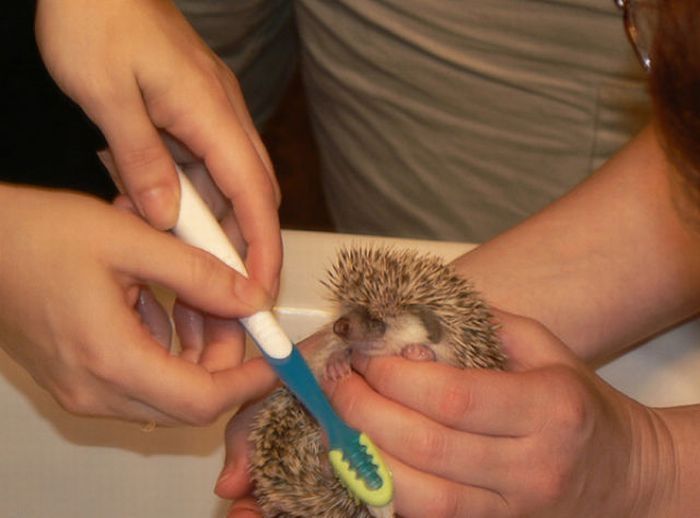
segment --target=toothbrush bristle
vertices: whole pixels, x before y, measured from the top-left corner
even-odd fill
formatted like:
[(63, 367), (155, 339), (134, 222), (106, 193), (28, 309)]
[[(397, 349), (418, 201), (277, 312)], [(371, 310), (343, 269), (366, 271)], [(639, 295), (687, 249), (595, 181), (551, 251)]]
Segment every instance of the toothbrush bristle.
[(344, 452), (344, 458), (349, 464), (351, 469), (355, 472), (357, 477), (363, 480), (369, 490), (375, 490), (380, 489), (383, 483), (381, 478), (378, 473), (378, 465), (374, 462), (373, 457), (369, 454), (365, 445), (361, 444), (359, 440), (354, 444), (356, 445), (349, 453)]

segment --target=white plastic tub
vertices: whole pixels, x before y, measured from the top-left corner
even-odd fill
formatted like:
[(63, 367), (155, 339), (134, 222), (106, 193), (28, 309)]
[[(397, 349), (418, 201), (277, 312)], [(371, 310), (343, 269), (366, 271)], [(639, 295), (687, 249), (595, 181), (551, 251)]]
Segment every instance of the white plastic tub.
[[(4, 353), (0, 353), (0, 406), (3, 416), (0, 426), (0, 516), (4, 518), (79, 518), (83, 517), (118, 518), (206, 518), (224, 516), (227, 505), (211, 493), (223, 456), (223, 431), (228, 415), (204, 429), (157, 429), (149, 434), (140, 431), (139, 426), (110, 420), (79, 418), (66, 413), (18, 367)], [(285, 263), (278, 309), (279, 318), (294, 340), (300, 340), (328, 319), (328, 306), (319, 280), (341, 244), (375, 241), (388, 241), (441, 254), (450, 259), (468, 250), (471, 246), (462, 244), (395, 240), (305, 232), (284, 231)], [(600, 374), (621, 390), (647, 404), (660, 405), (700, 402), (700, 328), (696, 320), (672, 331), (600, 369)]]

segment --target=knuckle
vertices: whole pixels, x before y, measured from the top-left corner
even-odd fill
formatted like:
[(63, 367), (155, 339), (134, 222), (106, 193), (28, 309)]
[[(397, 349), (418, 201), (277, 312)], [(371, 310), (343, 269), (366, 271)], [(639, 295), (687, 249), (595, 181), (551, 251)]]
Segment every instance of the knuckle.
[(205, 99), (212, 99), (217, 103), (228, 99), (222, 77), (222, 69), (218, 62), (208, 58), (200, 60), (197, 72), (191, 76), (192, 83), (189, 87), (192, 91), (196, 92)]
[(68, 387), (56, 392), (56, 399), (62, 408), (68, 412), (75, 415), (92, 415), (96, 413), (96, 399), (92, 396), (90, 391), (80, 387)]
[(373, 358), (368, 364), (367, 370), (365, 373), (365, 377), (379, 393), (384, 393), (390, 392), (395, 381), (400, 373), (399, 365), (394, 362), (377, 361)]
[(215, 63), (216, 65), (215, 70), (217, 77), (226, 83), (232, 92), (234, 94), (241, 97), (244, 96), (240, 82), (228, 65), (221, 60), (217, 59)]
[(578, 431), (584, 429), (589, 421), (590, 415), (588, 390), (585, 383), (574, 369), (565, 366), (552, 367), (553, 385), (557, 387), (558, 396), (553, 414), (559, 427), (564, 430)]
[(451, 518), (457, 516), (461, 516), (464, 514), (464, 510), (460, 504), (460, 499), (457, 492), (448, 488), (447, 488), (436, 491), (435, 497), (431, 499), (425, 509), (426, 513), (424, 516), (428, 516), (438, 518)]
[(548, 337), (551, 333), (543, 323), (529, 317), (521, 317), (522, 330), (526, 335), (526, 339), (535, 342), (543, 339), (543, 337)]
[(562, 495), (565, 493), (568, 482), (568, 477), (565, 471), (558, 466), (554, 466), (540, 478), (537, 490), (542, 508), (547, 508), (553, 504), (561, 500)]
[(221, 263), (213, 256), (203, 251), (194, 248), (190, 248), (192, 253), (189, 257), (189, 274), (191, 280), (201, 286), (203, 290), (211, 290), (221, 288), (219, 287), (229, 288), (229, 292), (233, 293), (234, 276), (223, 268)]
[(464, 385), (448, 381), (441, 392), (437, 403), (439, 415), (448, 416), (452, 416), (457, 419), (471, 412), (474, 408), (474, 400), (472, 391), (468, 390)]
[(443, 464), (447, 448), (447, 437), (441, 430), (433, 428), (423, 428), (415, 432), (413, 439), (415, 451), (418, 457), (425, 462), (429, 462), (432, 464), (439, 465)]
[(158, 168), (167, 165), (168, 159), (161, 145), (156, 143), (126, 148), (116, 159), (120, 166), (121, 173), (126, 182), (142, 180), (135, 175), (143, 175), (146, 171), (150, 173)]
[(358, 410), (362, 404), (361, 398), (356, 391), (347, 389), (347, 385), (350, 384), (349, 380), (338, 384), (331, 397), (333, 404), (344, 418), (354, 415)]

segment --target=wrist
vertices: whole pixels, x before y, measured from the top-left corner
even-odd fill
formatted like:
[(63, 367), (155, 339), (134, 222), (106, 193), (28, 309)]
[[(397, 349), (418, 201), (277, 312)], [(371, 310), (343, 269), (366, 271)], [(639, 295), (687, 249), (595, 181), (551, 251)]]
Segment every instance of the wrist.
[(630, 509), (630, 516), (650, 517), (671, 516), (668, 511), (675, 506), (678, 462), (674, 436), (660, 410), (641, 406), (640, 414), (634, 421), (632, 436), (632, 449), (630, 461), (629, 484), (631, 490)]
[(697, 490), (697, 484), (700, 479), (700, 444), (697, 439), (697, 433), (700, 428), (700, 405), (659, 409), (650, 409), (654, 426), (654, 433), (657, 439), (656, 456), (656, 471), (649, 485), (649, 504), (647, 516), (684, 517), (696, 514), (700, 506), (700, 495)]

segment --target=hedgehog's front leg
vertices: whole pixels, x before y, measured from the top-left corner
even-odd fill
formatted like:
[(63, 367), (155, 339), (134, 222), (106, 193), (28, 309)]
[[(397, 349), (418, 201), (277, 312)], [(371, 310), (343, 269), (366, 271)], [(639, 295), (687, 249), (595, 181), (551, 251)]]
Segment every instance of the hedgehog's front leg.
[(324, 379), (333, 382), (338, 381), (348, 376), (351, 372), (351, 350), (348, 348), (345, 349), (334, 351), (328, 358), (322, 375)]

